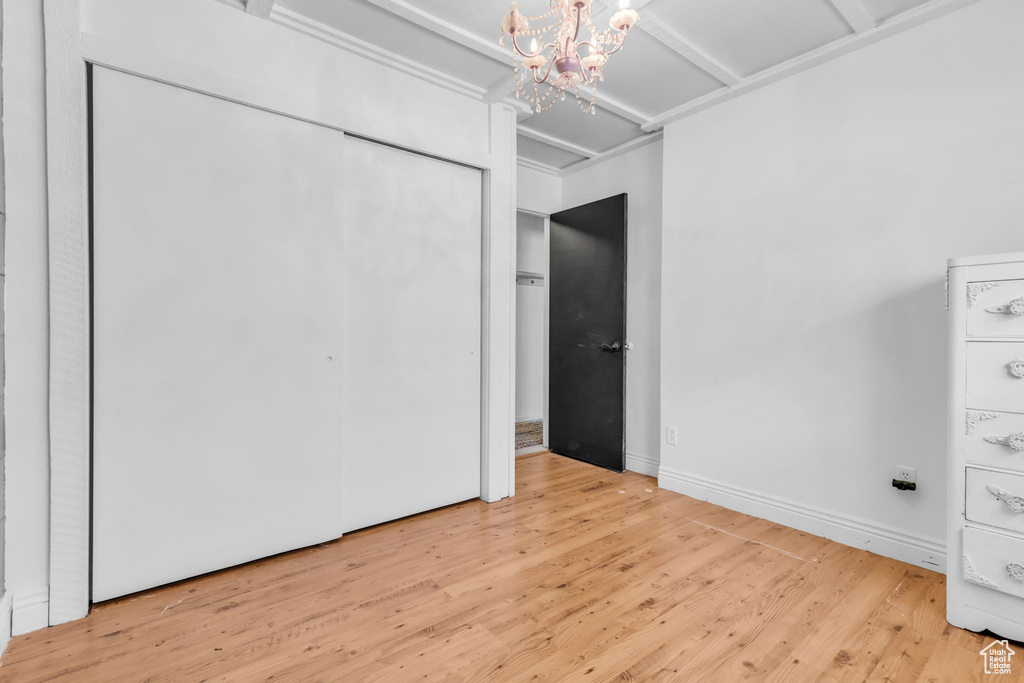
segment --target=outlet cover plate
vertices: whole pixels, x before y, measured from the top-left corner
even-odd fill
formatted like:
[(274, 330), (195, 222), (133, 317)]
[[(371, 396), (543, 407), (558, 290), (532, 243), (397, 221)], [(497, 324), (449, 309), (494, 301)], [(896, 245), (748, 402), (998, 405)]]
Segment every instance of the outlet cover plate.
[(897, 465), (893, 473), (893, 478), (899, 481), (905, 481), (911, 483), (916, 483), (916, 476), (917, 472), (916, 468)]

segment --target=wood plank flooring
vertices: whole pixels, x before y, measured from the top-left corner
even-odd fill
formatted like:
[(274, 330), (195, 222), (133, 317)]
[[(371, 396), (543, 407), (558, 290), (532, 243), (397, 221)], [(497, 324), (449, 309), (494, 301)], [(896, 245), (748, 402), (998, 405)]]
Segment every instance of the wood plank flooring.
[(938, 574), (656, 488), (654, 479), (631, 473), (620, 475), (546, 453), (517, 460), (517, 497), (492, 505), (473, 501), (358, 532), (332, 542), (97, 606), (85, 620), (13, 638), (0, 665), (2, 681), (436, 681), (941, 681), (1024, 680), (1024, 649), (1013, 676), (985, 677), (978, 652), (994, 639), (950, 627), (944, 620), (944, 578)]

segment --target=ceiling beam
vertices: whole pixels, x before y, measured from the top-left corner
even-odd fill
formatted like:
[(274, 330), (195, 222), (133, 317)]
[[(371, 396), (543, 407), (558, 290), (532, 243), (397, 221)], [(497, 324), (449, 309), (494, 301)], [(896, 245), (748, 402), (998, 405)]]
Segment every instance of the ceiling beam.
[[(595, 106), (617, 115), (641, 126), (645, 125), (649, 122), (650, 118), (623, 103), (600, 92), (598, 92), (595, 98)], [(583, 85), (579, 85), (580, 95), (585, 99), (589, 99), (593, 93), (591, 86)]]
[(275, 0), (246, 0), (246, 5), (245, 9), (246, 13), (255, 16), (266, 19), (269, 18), (274, 6)]
[(559, 149), (587, 158), (593, 158), (599, 155), (599, 153), (542, 132), (531, 129), (521, 125), (518, 128), (518, 134), (523, 136)]
[(561, 169), (553, 166), (524, 157), (518, 155), (517, 160), (517, 164), (522, 167), (546, 173), (550, 175), (558, 177), (560, 174)]
[[(402, 0), (365, 0), (370, 4), (403, 18), (412, 23), (504, 64), (512, 65), (512, 54), (510, 49), (502, 47), (495, 41), (489, 41), (426, 12)], [(500, 25), (501, 16), (497, 16), (495, 24), (496, 28)]]
[[(728, 86), (732, 86), (741, 82), (742, 78), (722, 64), (689, 42), (655, 15), (648, 10), (636, 25), (657, 40), (674, 51), (693, 64)], [(837, 2), (842, 0), (833, 0)], [(849, 0), (855, 2), (858, 0)]]
[(663, 138), (663, 130), (652, 133), (642, 135), (603, 152), (594, 158), (578, 161), (560, 170), (559, 175), (564, 177), (573, 173), (599, 164), (627, 153), (644, 146), (658, 141)]
[(861, 33), (875, 28), (876, 24), (873, 18), (860, 0), (830, 0), (831, 3), (856, 33)]

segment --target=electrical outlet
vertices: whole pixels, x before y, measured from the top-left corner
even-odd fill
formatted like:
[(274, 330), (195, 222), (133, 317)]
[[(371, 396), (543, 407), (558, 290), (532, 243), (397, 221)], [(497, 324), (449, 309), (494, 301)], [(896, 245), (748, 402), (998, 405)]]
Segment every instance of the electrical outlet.
[(673, 427), (666, 427), (666, 441), (668, 445), (672, 445), (674, 446), (678, 445), (678, 432), (677, 428)]
[(896, 466), (893, 476), (894, 479), (910, 483), (916, 483), (916, 468), (900, 466)]

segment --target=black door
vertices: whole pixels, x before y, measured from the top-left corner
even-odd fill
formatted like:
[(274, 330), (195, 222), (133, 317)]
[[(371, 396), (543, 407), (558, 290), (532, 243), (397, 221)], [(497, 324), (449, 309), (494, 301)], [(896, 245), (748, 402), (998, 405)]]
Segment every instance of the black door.
[(549, 448), (553, 452), (617, 471), (623, 471), (625, 452), (625, 402), (626, 224), (627, 196), (623, 194), (552, 215), (550, 224), (549, 319)]

